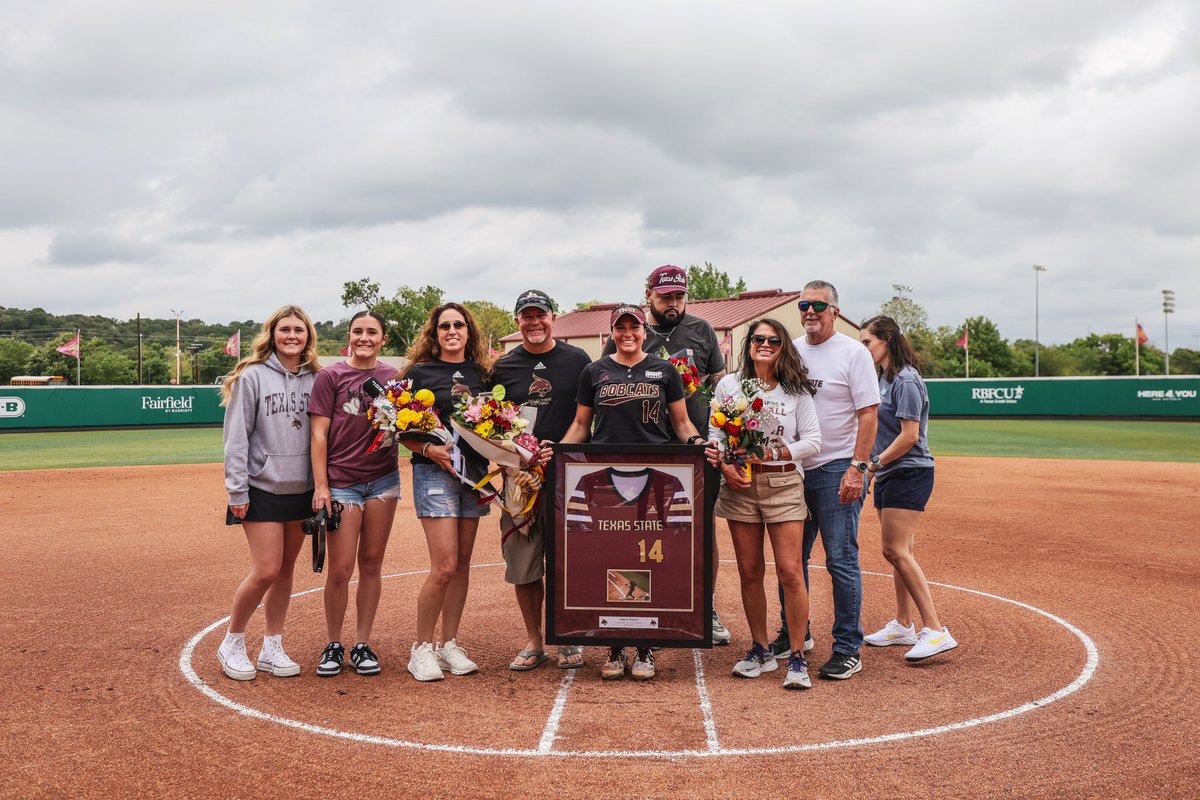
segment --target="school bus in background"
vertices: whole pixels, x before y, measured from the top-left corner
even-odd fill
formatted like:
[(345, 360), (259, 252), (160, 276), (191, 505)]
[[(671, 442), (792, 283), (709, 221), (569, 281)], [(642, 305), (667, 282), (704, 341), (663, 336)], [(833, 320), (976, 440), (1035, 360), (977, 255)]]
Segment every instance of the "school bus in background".
[(55, 376), (15, 376), (10, 379), (10, 386), (52, 386), (67, 383), (65, 376), (53, 375)]

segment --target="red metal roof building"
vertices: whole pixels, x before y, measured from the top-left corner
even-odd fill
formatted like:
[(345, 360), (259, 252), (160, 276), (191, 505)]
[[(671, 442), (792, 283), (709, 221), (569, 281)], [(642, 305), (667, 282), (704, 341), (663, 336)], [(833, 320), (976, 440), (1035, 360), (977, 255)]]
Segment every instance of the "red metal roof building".
[[(801, 291), (766, 290), (743, 292), (732, 298), (688, 301), (687, 313), (707, 320), (716, 331), (728, 361), (731, 353), (739, 351), (743, 338), (748, 334), (747, 323), (766, 315), (778, 319), (794, 338), (804, 332), (797, 304)], [(592, 305), (586, 309), (564, 313), (557, 318), (553, 332), (555, 338), (566, 341), (583, 349), (594, 359), (599, 357), (609, 333), (609, 316), (618, 303)], [(839, 315), (837, 330), (857, 338), (859, 325)], [(520, 333), (514, 333), (501, 338), (500, 343), (505, 350), (520, 342)]]

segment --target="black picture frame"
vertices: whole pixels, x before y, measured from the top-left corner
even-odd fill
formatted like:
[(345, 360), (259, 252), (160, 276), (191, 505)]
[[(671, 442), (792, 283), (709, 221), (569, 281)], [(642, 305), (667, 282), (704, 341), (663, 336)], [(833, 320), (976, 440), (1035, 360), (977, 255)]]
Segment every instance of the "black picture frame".
[[(546, 642), (556, 645), (710, 648), (712, 644), (712, 571), (714, 526), (712, 510), (719, 487), (719, 473), (706, 462), (704, 445), (558, 444), (542, 490), (552, 507), (547, 508)], [(625, 518), (604, 520), (594, 515), (604, 504), (590, 505), (584, 513), (578, 494), (568, 521), (569, 494), (584, 486), (611, 489), (611, 483), (600, 474), (619, 475), (630, 477), (647, 473), (642, 511), (628, 506), (603, 512)], [(690, 504), (690, 524), (683, 528), (681, 504), (665, 506), (662, 496), (682, 489)], [(627, 597), (614, 584), (628, 580)], [(629, 528), (631, 517), (647, 527)], [(661, 536), (655, 536), (657, 523), (666, 525)], [(660, 547), (656, 553), (652, 543), (656, 538)]]

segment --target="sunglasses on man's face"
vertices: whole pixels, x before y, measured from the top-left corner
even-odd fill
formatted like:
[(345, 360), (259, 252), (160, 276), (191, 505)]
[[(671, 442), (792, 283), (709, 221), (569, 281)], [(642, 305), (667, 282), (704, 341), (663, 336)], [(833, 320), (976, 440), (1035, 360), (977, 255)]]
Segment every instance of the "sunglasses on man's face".
[(822, 301), (799, 301), (798, 305), (800, 310), (803, 312), (807, 312), (810, 308), (817, 313), (822, 313), (833, 304)]
[(759, 334), (751, 335), (751, 341), (756, 345), (760, 345), (767, 344), (775, 349), (782, 344), (782, 339), (777, 336), (767, 336)]
[(466, 327), (466, 323), (461, 320), (456, 320), (452, 322), (442, 322), (437, 325), (438, 329), (445, 331), (451, 330), (452, 326), (455, 329), (461, 329)]

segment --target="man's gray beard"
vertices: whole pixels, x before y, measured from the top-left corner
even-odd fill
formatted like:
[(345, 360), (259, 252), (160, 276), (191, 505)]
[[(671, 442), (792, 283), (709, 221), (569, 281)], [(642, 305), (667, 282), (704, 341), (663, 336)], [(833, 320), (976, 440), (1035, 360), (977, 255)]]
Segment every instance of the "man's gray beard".
[(681, 322), (686, 314), (686, 310), (680, 313), (677, 319), (672, 321), (663, 317), (652, 304), (650, 306), (650, 311), (657, 327), (672, 330)]

